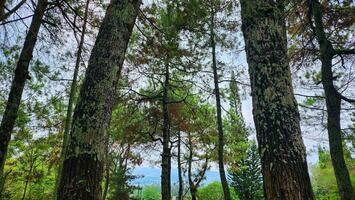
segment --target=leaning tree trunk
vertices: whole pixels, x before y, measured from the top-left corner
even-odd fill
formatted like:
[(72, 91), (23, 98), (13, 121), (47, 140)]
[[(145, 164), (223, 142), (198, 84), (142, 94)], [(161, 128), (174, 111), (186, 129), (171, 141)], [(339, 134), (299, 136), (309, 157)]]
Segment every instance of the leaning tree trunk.
[(322, 82), (325, 93), (327, 112), (327, 125), (331, 158), (340, 195), (342, 200), (348, 200), (355, 199), (354, 191), (352, 187), (348, 170), (345, 162), (343, 150), (341, 128), (340, 117), (341, 103), (342, 99), (335, 87), (333, 81), (334, 79), (332, 69), (332, 61), (335, 51), (331, 43), (326, 36), (322, 20), (322, 12), (320, 4), (318, 0), (311, 0), (311, 5), (310, 9), (314, 19), (314, 32), (318, 41), (319, 45), (320, 57), (322, 65), (321, 68), (321, 74)]
[(293, 92), (291, 76), (287, 54), (287, 45), (285, 21), (284, 6), (281, 0), (241, 0), (242, 30), (243, 31), (251, 84), (253, 104), (253, 113), (262, 164), (262, 171), (264, 182), (264, 191), (266, 199), (275, 200), (275, 199), (290, 200), (307, 200), (314, 199), (307, 164), (305, 147), (302, 140), (298, 107)]
[(111, 116), (115, 90), (117, 83), (117, 73), (123, 64), (125, 53), (132, 31), (141, 1), (139, 0), (111, 0), (101, 26), (94, 46), (89, 61), (84, 82), (81, 89), (77, 105), (74, 112), (72, 125), (67, 147), (65, 152), (62, 172), (57, 192), (57, 199), (64, 200), (101, 200), (102, 196), (101, 185), (103, 169), (105, 159), (107, 130)]
[(91, 0), (87, 0), (86, 2), (84, 16), (84, 20), (81, 32), (81, 34), (76, 57), (76, 61), (74, 69), (73, 77), (70, 89), (68, 104), (64, 129), (62, 144), (62, 150), (60, 156), (59, 164), (58, 169), (57, 179), (56, 182), (55, 189), (56, 191), (60, 181), (60, 180), (65, 152), (68, 141), (72, 119), (74, 104), (75, 97), (77, 93), (78, 78), (80, 67), (82, 55), (82, 52), (84, 47), (84, 43), (86, 31), (87, 22), (89, 5)]
[(47, 5), (47, 0), (39, 0), (34, 13), (31, 24), (28, 31), (18, 62), (15, 70), (15, 74), (11, 87), (4, 114), (1, 121), (0, 130), (0, 183), (2, 179), (3, 170), (6, 158), (7, 149), (11, 138), (11, 134), (13, 130), (17, 116), (26, 80), (29, 78), (29, 64), (31, 60), (33, 55), (33, 51), (36, 43), (39, 31), (41, 25), (41, 21), (44, 15)]
[(228, 184), (224, 167), (224, 135), (222, 118), (221, 103), (219, 87), (219, 79), (217, 70), (216, 51), (215, 35), (214, 30), (214, 18), (215, 14), (213, 10), (211, 15), (210, 34), (210, 41), (212, 49), (212, 65), (214, 81), (214, 90), (216, 102), (217, 115), (218, 141), (218, 160), (219, 172), (222, 186), (224, 195), (224, 200), (231, 200), (231, 197)]
[(162, 169), (161, 182), (162, 200), (170, 200), (171, 198), (171, 158), (170, 137), (170, 119), (168, 107), (169, 101), (169, 96), (168, 98), (169, 90), (169, 85), (170, 77), (169, 66), (170, 65), (166, 64), (165, 71), (165, 79), (163, 89), (162, 109), (163, 113), (163, 124), (162, 131), (163, 135), (162, 139), (163, 139), (162, 143), (163, 147), (162, 158), (162, 165), (161, 163)]

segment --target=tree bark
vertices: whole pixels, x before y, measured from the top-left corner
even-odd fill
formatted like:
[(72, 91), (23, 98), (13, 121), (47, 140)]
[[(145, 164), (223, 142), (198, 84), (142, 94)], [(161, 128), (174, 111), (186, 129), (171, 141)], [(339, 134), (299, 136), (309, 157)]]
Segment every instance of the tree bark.
[(5, 13), (5, 6), (6, 0), (0, 0), (0, 17), (2, 17)]
[(219, 172), (222, 186), (224, 195), (224, 200), (231, 200), (231, 197), (228, 184), (224, 167), (224, 135), (222, 117), (221, 104), (219, 86), (219, 79), (217, 70), (216, 53), (215, 33), (214, 32), (214, 20), (215, 14), (213, 10), (211, 14), (210, 34), (210, 38), (212, 50), (212, 65), (214, 81), (214, 90), (216, 102), (217, 115), (218, 141), (218, 160)]
[(44, 15), (47, 5), (47, 0), (39, 0), (34, 13), (25, 41), (16, 66), (14, 79), (12, 81), (11, 87), (6, 106), (4, 114), (1, 122), (0, 129), (0, 179), (2, 179), (3, 169), (5, 164), (8, 147), (11, 137), (12, 132), (15, 125), (16, 120), (26, 80), (30, 78), (28, 70), (29, 68), (29, 64), (31, 60), (33, 55), (33, 51), (36, 43), (39, 31), (41, 25), (41, 21)]
[(355, 199), (355, 196), (353, 188), (351, 184), (349, 173), (344, 158), (342, 139), (340, 118), (341, 102), (341, 97), (335, 87), (333, 81), (334, 79), (332, 69), (332, 61), (335, 51), (330, 41), (328, 40), (324, 30), (324, 26), (322, 20), (322, 12), (320, 4), (318, 0), (311, 0), (311, 5), (310, 9), (314, 19), (314, 32), (319, 44), (320, 57), (322, 65), (321, 68), (321, 73), (322, 83), (325, 93), (327, 112), (327, 126), (331, 159), (333, 166), (339, 192), (342, 200), (348, 200)]
[(168, 97), (169, 92), (170, 82), (169, 84), (170, 78), (169, 66), (170, 65), (166, 64), (165, 69), (165, 79), (163, 89), (162, 109), (163, 113), (163, 124), (162, 131), (163, 135), (162, 140), (163, 147), (162, 158), (162, 165), (161, 163), (162, 169), (161, 186), (162, 196), (162, 200), (170, 200), (171, 198), (171, 158), (170, 137), (170, 119), (168, 107), (169, 101), (169, 95)]
[(115, 90), (117, 83), (117, 73), (123, 64), (125, 53), (132, 31), (141, 1), (139, 0), (111, 0), (101, 26), (89, 60), (84, 82), (81, 88), (79, 98), (74, 112), (71, 130), (66, 149), (60, 183), (57, 192), (57, 199), (64, 200), (102, 200), (101, 184), (105, 159), (107, 130), (111, 116)]
[(178, 200), (183, 200), (183, 189), (184, 191), (183, 180), (182, 168), (181, 157), (181, 133), (179, 130), (178, 135), (178, 141), (177, 146), (178, 150), (177, 155), (178, 173), (179, 183)]
[(309, 200), (314, 199), (307, 164), (305, 147), (302, 140), (298, 107), (294, 96), (288, 58), (287, 57), (287, 42), (284, 9), (283, 1), (277, 0), (241, 0), (242, 30), (243, 31), (251, 84), (253, 104), (253, 113), (259, 147), (259, 152), (261, 156), (265, 198), (272, 200), (281, 199), (286, 200)]
[(86, 2), (84, 14), (84, 20), (77, 52), (72, 82), (70, 89), (68, 104), (65, 123), (63, 136), (62, 145), (62, 149), (59, 162), (57, 178), (55, 188), (55, 192), (57, 189), (59, 184), (62, 171), (63, 164), (66, 147), (68, 143), (68, 138), (69, 136), (72, 119), (73, 110), (74, 106), (74, 102), (76, 94), (77, 94), (78, 76), (80, 68), (81, 59), (84, 43), (86, 31), (89, 3), (90, 5), (90, 0), (87, 0)]

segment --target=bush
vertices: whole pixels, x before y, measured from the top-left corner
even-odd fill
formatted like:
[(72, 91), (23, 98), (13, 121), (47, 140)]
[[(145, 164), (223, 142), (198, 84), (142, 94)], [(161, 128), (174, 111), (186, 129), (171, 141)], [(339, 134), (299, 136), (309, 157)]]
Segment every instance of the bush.
[(142, 195), (142, 199), (145, 200), (160, 200), (161, 198), (161, 194), (159, 186), (155, 185), (148, 185), (143, 188)]
[[(224, 200), (223, 195), (223, 191), (222, 186), (220, 182), (215, 182), (208, 184), (208, 185), (199, 189), (198, 192), (199, 199), (204, 200)], [(230, 189), (232, 200), (238, 200), (236, 193), (231, 189)]]

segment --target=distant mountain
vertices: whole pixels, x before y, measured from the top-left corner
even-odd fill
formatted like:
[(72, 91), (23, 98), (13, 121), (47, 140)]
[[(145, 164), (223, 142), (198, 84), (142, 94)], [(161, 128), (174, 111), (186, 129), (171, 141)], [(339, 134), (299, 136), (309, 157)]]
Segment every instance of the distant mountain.
[[(140, 167), (133, 169), (133, 175), (140, 177), (131, 182), (135, 185), (141, 185), (139, 186), (148, 185), (159, 185), (160, 183), (161, 173), (161, 169), (159, 168)], [(211, 182), (220, 181), (219, 174), (218, 172), (214, 171), (207, 171), (206, 174), (206, 178), (202, 183), (202, 185), (207, 184)], [(172, 175), (171, 177), (172, 185), (178, 184), (178, 170), (176, 169), (172, 169)]]

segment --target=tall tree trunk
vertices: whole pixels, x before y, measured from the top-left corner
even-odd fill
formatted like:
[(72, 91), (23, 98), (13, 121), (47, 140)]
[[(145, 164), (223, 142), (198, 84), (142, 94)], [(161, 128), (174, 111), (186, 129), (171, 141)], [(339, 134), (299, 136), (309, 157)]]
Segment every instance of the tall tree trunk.
[(21, 200), (24, 200), (26, 195), (28, 185), (29, 181), (29, 179), (26, 179), (25, 185), (23, 193)]
[(178, 199), (179, 200), (183, 200), (183, 189), (184, 191), (183, 180), (182, 168), (181, 157), (181, 133), (179, 130), (178, 135), (178, 141), (177, 146), (178, 150), (177, 155), (178, 173), (179, 184)]
[(275, 199), (294, 200), (309, 200), (314, 198), (307, 166), (305, 147), (301, 136), (299, 111), (297, 105), (293, 92), (291, 76), (287, 54), (287, 45), (284, 9), (283, 1), (279, 0), (241, 0), (242, 30), (243, 31), (251, 84), (253, 104), (253, 113), (262, 165), (262, 171), (264, 182), (264, 190), (266, 199), (275, 200)]
[(0, 179), (2, 179), (3, 170), (6, 158), (9, 143), (11, 138), (11, 134), (13, 130), (16, 120), (26, 80), (29, 78), (29, 71), (28, 73), (29, 64), (32, 58), (33, 52), (37, 39), (39, 31), (41, 25), (41, 21), (44, 15), (47, 5), (47, 0), (39, 0), (37, 5), (24, 43), (15, 71), (15, 75), (12, 81), (11, 87), (5, 110), (1, 123), (0, 128)]
[(170, 65), (166, 64), (165, 69), (165, 79), (163, 89), (162, 109), (163, 113), (163, 125), (162, 129), (163, 137), (162, 136), (163, 142), (162, 162), (161, 167), (162, 165), (161, 186), (162, 196), (162, 200), (170, 200), (171, 198), (171, 158), (170, 137), (170, 119), (168, 107), (169, 101), (169, 95), (168, 97), (169, 92), (170, 82), (169, 84), (170, 78), (169, 66)]
[(231, 197), (228, 184), (224, 167), (224, 138), (223, 125), (222, 118), (221, 103), (219, 87), (219, 79), (217, 70), (216, 53), (216, 48), (215, 37), (214, 28), (215, 24), (214, 20), (215, 14), (213, 10), (211, 14), (210, 35), (210, 39), (212, 50), (212, 63), (214, 82), (214, 89), (216, 102), (217, 116), (218, 138), (218, 160), (219, 172), (222, 186), (224, 195), (224, 200), (231, 200)]
[(0, 17), (2, 17), (5, 13), (5, 6), (6, 0), (0, 0)]
[(125, 53), (132, 31), (141, 1), (139, 0), (111, 0), (101, 26), (94, 46), (89, 61), (84, 82), (81, 88), (79, 98), (74, 112), (71, 130), (64, 156), (63, 168), (57, 193), (57, 199), (64, 200), (102, 200), (101, 184), (105, 159), (107, 130), (111, 116), (115, 90), (117, 83), (117, 73), (123, 64)]
[(327, 125), (329, 141), (330, 153), (339, 192), (342, 200), (348, 200), (355, 199), (355, 196), (353, 188), (351, 184), (349, 173), (344, 158), (342, 139), (340, 118), (341, 102), (342, 98), (336, 89), (333, 82), (334, 79), (332, 69), (332, 61), (335, 51), (330, 41), (328, 40), (324, 30), (322, 19), (322, 12), (320, 4), (318, 0), (311, 0), (311, 11), (315, 23), (314, 32), (318, 41), (319, 45), (320, 57), (322, 65), (321, 68), (321, 74), (322, 82), (325, 93), (327, 112)]
[(68, 104), (65, 123), (63, 137), (62, 145), (62, 149), (59, 162), (57, 178), (55, 188), (55, 192), (57, 189), (59, 184), (62, 171), (63, 164), (66, 147), (68, 143), (68, 138), (69, 136), (72, 119), (72, 115), (74, 106), (74, 103), (75, 97), (77, 93), (78, 76), (80, 68), (82, 54), (85, 38), (87, 22), (88, 14), (88, 10), (90, 2), (90, 0), (87, 0), (86, 3), (84, 14), (84, 20), (81, 33), (80, 40), (78, 45), (78, 49), (76, 57), (76, 61), (74, 69), (73, 77), (70, 89)]
[(192, 176), (192, 168), (193, 152), (193, 148), (192, 139), (190, 133), (188, 133), (188, 142), (189, 146), (188, 147), (189, 151), (188, 164), (188, 178), (190, 191), (191, 197), (192, 200), (197, 200), (197, 190), (193, 181)]

